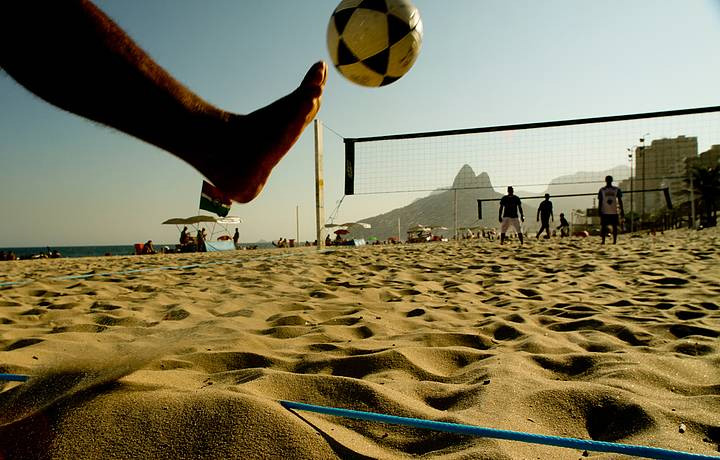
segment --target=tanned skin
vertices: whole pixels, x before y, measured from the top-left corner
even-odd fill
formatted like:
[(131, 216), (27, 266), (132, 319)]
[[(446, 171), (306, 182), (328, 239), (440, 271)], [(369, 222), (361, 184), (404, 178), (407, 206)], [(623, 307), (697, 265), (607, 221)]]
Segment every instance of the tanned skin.
[(297, 140), (319, 109), (327, 74), (327, 65), (321, 61), (312, 66), (297, 89), (271, 104), (247, 115), (225, 112), (202, 99), (176, 80), (140, 48), (119, 26), (88, 0), (54, 0), (43, 2), (24, 0), (9, 0), (0, 4), (0, 67), (31, 92), (60, 108), (114, 128), (170, 152), (193, 166), (230, 198), (241, 203), (249, 202), (259, 194), (273, 169)]

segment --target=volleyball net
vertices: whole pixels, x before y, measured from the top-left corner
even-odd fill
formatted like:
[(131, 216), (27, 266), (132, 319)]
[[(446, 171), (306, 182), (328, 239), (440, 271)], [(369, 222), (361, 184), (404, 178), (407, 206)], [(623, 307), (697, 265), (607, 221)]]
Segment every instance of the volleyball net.
[[(506, 192), (507, 186), (513, 186), (517, 195), (531, 198), (540, 197), (546, 193), (559, 197), (555, 205), (556, 212), (587, 214), (595, 205), (593, 196), (604, 183), (607, 175), (613, 176), (616, 185), (626, 192), (625, 212), (648, 220), (674, 203), (677, 210), (690, 200), (688, 181), (692, 166), (717, 165), (720, 152), (720, 106), (680, 110), (441, 131), (388, 135), (358, 138), (344, 138), (345, 152), (344, 194), (355, 195), (424, 192), (431, 196), (444, 194), (455, 201), (447, 206), (459, 206), (460, 225), (491, 225), (482, 217), (476, 222), (476, 200), (491, 202)], [(529, 202), (529, 215), (540, 201)], [(458, 226), (458, 215), (451, 224)]]

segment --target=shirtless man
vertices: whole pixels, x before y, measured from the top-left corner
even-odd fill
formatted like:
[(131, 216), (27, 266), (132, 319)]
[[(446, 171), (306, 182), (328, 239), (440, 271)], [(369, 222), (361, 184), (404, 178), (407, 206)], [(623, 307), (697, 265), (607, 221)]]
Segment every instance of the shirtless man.
[(88, 0), (56, 0), (40, 3), (23, 0), (10, 0), (0, 5), (0, 16), (5, 19), (0, 30), (0, 67), (27, 89), (48, 102), (68, 111), (119, 130), (167, 151), (193, 166), (231, 199), (242, 203), (249, 202), (260, 193), (272, 170), (297, 140), (319, 109), (327, 74), (327, 65), (321, 61), (312, 66), (297, 89), (271, 104), (247, 115), (226, 112), (202, 99), (180, 83), (148, 56), (119, 26)]

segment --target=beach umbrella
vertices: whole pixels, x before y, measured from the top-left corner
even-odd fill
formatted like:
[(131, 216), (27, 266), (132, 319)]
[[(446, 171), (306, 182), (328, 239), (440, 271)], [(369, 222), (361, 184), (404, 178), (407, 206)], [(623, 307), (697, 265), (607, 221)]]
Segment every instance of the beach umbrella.
[(186, 218), (172, 218), (167, 220), (162, 223), (164, 226), (164, 224), (183, 225), (188, 223)]
[(198, 216), (193, 216), (186, 219), (187, 223), (192, 224), (202, 223), (205, 222), (214, 223), (218, 221), (218, 218), (217, 218), (213, 216), (201, 215), (196, 215)]
[(351, 233), (346, 229), (341, 228), (341, 229), (336, 230), (334, 233), (338, 235), (345, 235), (349, 233)]

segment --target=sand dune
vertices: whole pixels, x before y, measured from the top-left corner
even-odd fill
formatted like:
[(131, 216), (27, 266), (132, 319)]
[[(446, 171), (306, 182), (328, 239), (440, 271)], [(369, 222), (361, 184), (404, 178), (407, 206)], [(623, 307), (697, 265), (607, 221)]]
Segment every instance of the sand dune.
[[(619, 245), (601, 247), (596, 239), (532, 242), (524, 247), (472, 242), (372, 247), (318, 253), (306, 249), (237, 252), (230, 254), (167, 255), (7, 262), (0, 264), (0, 283), (24, 280), (29, 282), (0, 288), (0, 371), (33, 375), (31, 382), (0, 387), (0, 458), (429, 458), (462, 459), (581, 458), (582, 451), (457, 435), (285, 410), (279, 399), (536, 433), (655, 446), (720, 456), (720, 231), (680, 232), (622, 239)], [(55, 279), (64, 275), (90, 275), (86, 278)], [(591, 458), (620, 458), (616, 455), (589, 454)]]

